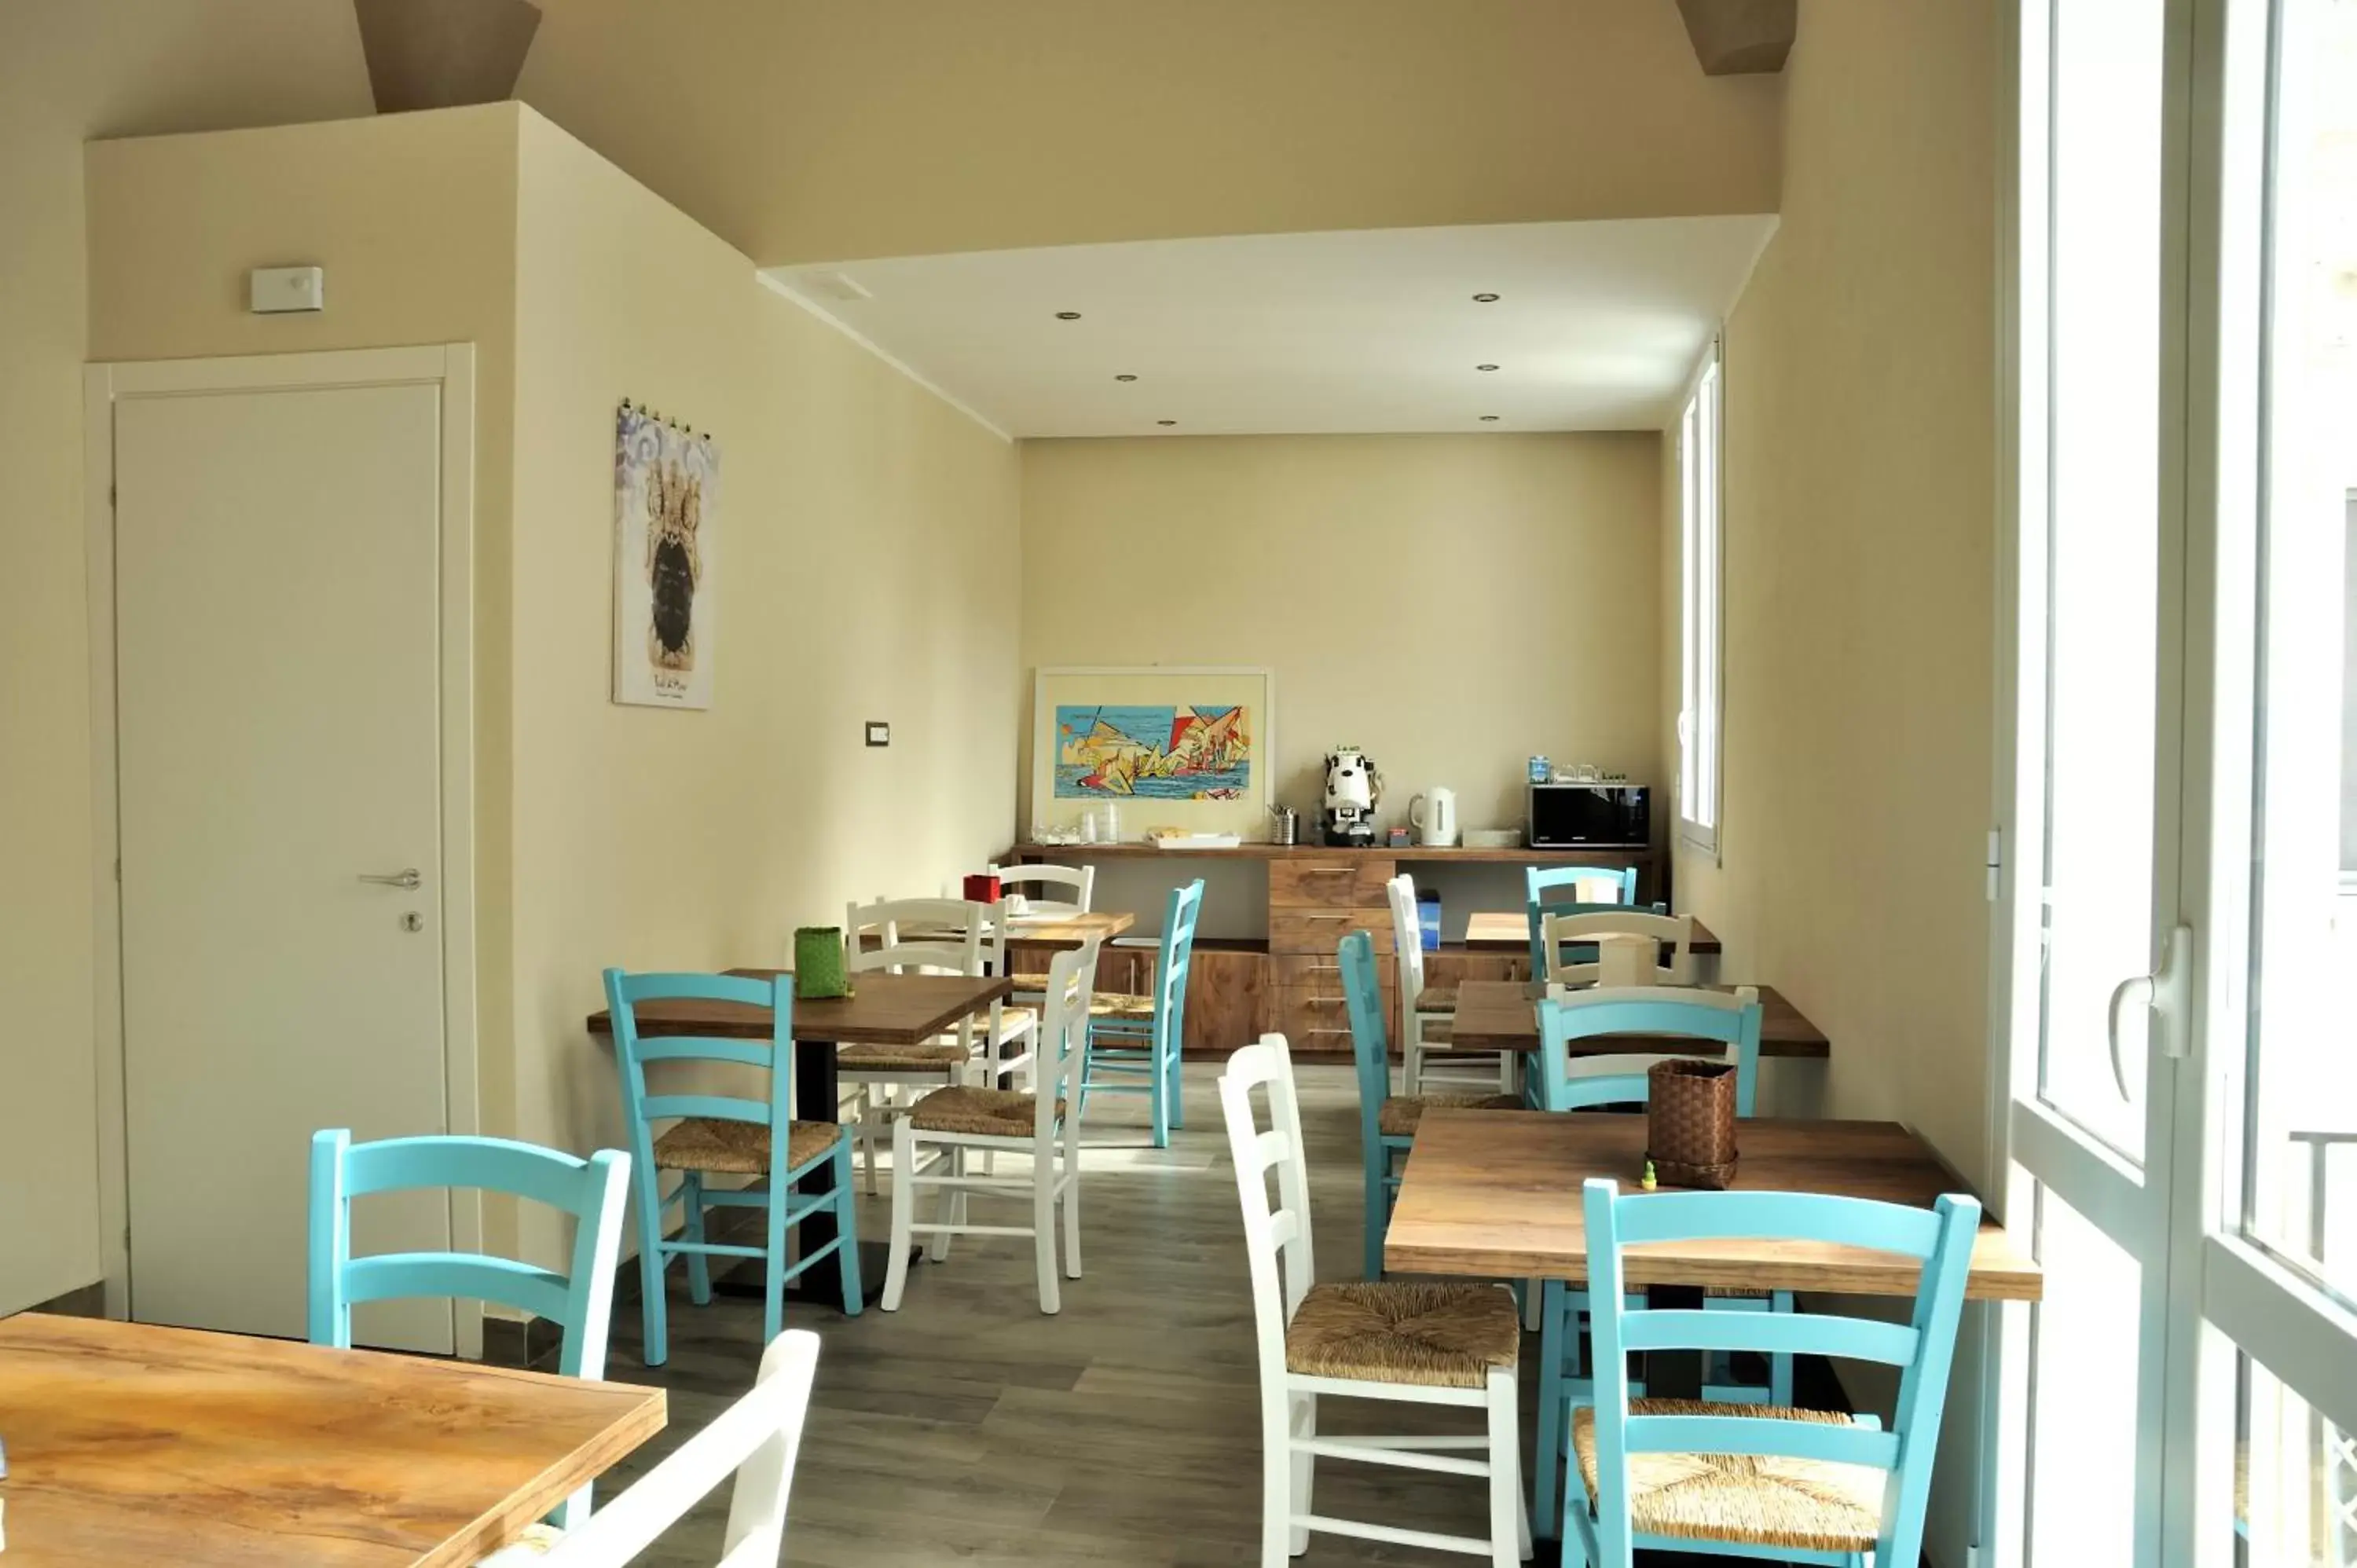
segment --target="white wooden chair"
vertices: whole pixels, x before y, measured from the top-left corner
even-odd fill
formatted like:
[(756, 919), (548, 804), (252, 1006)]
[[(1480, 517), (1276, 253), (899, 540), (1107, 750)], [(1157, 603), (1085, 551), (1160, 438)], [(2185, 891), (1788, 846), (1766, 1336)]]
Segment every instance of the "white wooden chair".
[[(810, 1398), (820, 1341), (816, 1334), (797, 1329), (780, 1335), (764, 1351), (754, 1388), (544, 1554), (518, 1555), (513, 1563), (546, 1568), (625, 1568), (726, 1478), (735, 1476), (719, 1568), (773, 1568), (781, 1559), (789, 1492)], [(509, 1568), (510, 1548), (490, 1562)]]
[[(871, 1197), (877, 1191), (877, 1149), (889, 1142), (891, 1122), (921, 1095), (943, 1088), (976, 1082), (996, 1083), (998, 1073), (1030, 1067), (1028, 1039), (1036, 1033), (1036, 1015), (994, 1003), (985, 1026), (969, 1017), (944, 1036), (912, 1046), (851, 1044), (840, 1048), (837, 1081), (846, 1089), (847, 1121)], [(1005, 965), (1005, 936), (999, 907), (952, 899), (879, 899), (870, 904), (847, 906), (845, 929), (848, 971), (855, 976), (861, 972), (985, 974), (993, 961)], [(1026, 1047), (1009, 1056), (1008, 1046)], [(872, 932), (877, 945), (866, 944)]]
[(1620, 937), (1651, 940), (1655, 945), (1653, 961), (1637, 983), (1689, 986), (1695, 983), (1692, 915), (1661, 915), (1633, 910), (1544, 916), (1543, 923), (1543, 945), (1547, 961), (1545, 979), (1551, 985), (1575, 986), (1605, 983), (1603, 961), (1573, 963), (1566, 960), (1565, 946), (1594, 945), (1600, 938)]
[[(1520, 1483), (1517, 1387), (1520, 1327), (1512, 1296), (1501, 1285), (1392, 1283), (1315, 1283), (1306, 1159), (1289, 1052), (1284, 1036), (1270, 1035), (1232, 1055), (1219, 1085), (1243, 1214), (1258, 1345), (1264, 1456), (1262, 1568), (1283, 1568), (1316, 1531), (1480, 1557), (1501, 1568), (1531, 1557), (1529, 1521)], [(1312, 1511), (1314, 1466), (1320, 1457), (1469, 1477), (1487, 1483), (1490, 1529), (1485, 1538), (1466, 1537), (1329, 1517)], [(1471, 1408), (1486, 1413), (1486, 1433), (1477, 1436), (1320, 1436), (1317, 1412), (1321, 1396)], [(1265, 1089), (1270, 1128), (1261, 1129), (1251, 1100), (1255, 1089)], [(1276, 1172), (1277, 1204), (1271, 1208), (1269, 1171)], [(1448, 1450), (1484, 1450), (1482, 1458), (1458, 1457)]]
[(1426, 1064), (1429, 1044), (1448, 1040), (1458, 997), (1454, 988), (1429, 988), (1426, 985), (1421, 926), (1414, 879), (1404, 873), (1385, 884), (1393, 921), (1399, 999), (1403, 1097), (1413, 1099), (1429, 1090), (1511, 1093), (1515, 1090), (1517, 1052), (1441, 1054), (1441, 1063)]
[[(1053, 916), (1082, 915), (1091, 911), (1095, 869), (1093, 865), (1019, 865), (1009, 866), (990, 866), (989, 871), (999, 878), (1003, 894), (1020, 892), (1026, 900), (1027, 913)], [(1027, 890), (1036, 886), (1063, 888), (1071, 894), (1069, 898), (1040, 897)]]
[[(978, 1084), (947, 1088), (927, 1096), (894, 1122), (891, 1256), (880, 1305), (897, 1312), (904, 1291), (912, 1236), (927, 1232), (931, 1262), (945, 1262), (953, 1235), (1028, 1236), (1034, 1239), (1041, 1312), (1060, 1312), (1056, 1226), (1060, 1208), (1064, 1275), (1076, 1280), (1082, 1276), (1079, 1226), (1080, 1127), (1078, 1095), (1099, 945), (1092, 938), (1079, 949), (1058, 953), (1050, 964), (1045, 1020), (1038, 1043), (1034, 1091), (1027, 1093)], [(967, 1199), (975, 1193), (996, 1197), (1030, 1197), (1033, 1213), (1030, 1225), (977, 1225), (967, 1220)], [(979, 1150), (986, 1159), (998, 1153), (1028, 1155), (1031, 1167), (1027, 1175), (1003, 1176), (968, 1172), (967, 1156)], [(941, 1194), (937, 1219), (919, 1219), (917, 1207), (928, 1191)]]

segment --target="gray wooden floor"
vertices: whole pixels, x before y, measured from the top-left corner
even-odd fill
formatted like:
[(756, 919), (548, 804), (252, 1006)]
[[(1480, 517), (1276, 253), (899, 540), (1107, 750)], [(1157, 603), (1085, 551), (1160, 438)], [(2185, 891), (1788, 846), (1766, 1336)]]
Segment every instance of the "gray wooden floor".
[[(914, 1267), (901, 1312), (853, 1317), (790, 1304), (786, 1325), (816, 1329), (825, 1341), (792, 1496), (785, 1562), (813, 1568), (1230, 1568), (1256, 1562), (1261, 1477), (1252, 1315), (1233, 1177), (1218, 1117), (1214, 1065), (1187, 1067), (1187, 1128), (1166, 1152), (1146, 1146), (1138, 1096), (1106, 1097), (1091, 1103), (1082, 1202), (1084, 1278), (1066, 1282), (1060, 1316), (1039, 1313), (1030, 1242), (1020, 1239), (961, 1239), (946, 1263)], [(617, 1309), (609, 1377), (659, 1383), (671, 1391), (671, 1428), (599, 1487), (601, 1501), (748, 1388), (759, 1350), (759, 1302), (726, 1294), (697, 1309), (674, 1269), (669, 1364), (642, 1370), (637, 1302)], [(1303, 1069), (1320, 1278), (1356, 1278), (1361, 1254), (1355, 1097), (1346, 1069)], [(1319, 1511), (1468, 1535), (1485, 1529), (1480, 1482), (1320, 1462)], [(1332, 1431), (1479, 1431), (1475, 1413), (1327, 1403), (1320, 1419)], [(647, 1564), (708, 1564), (718, 1558), (726, 1491), (641, 1561)], [(1316, 1536), (1302, 1565), (1471, 1562), (1469, 1558)], [(889, 1190), (861, 1207), (863, 1234), (888, 1235)], [(1526, 1355), (1525, 1401), (1535, 1374)]]

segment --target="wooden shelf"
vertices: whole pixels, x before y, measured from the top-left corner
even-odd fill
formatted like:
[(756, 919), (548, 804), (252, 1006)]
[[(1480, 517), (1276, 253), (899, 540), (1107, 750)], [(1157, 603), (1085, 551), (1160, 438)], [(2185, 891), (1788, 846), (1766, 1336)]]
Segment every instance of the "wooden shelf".
[(1000, 857), (1002, 864), (1053, 859), (1221, 859), (1265, 861), (1363, 856), (1372, 859), (1427, 865), (1618, 865), (1656, 858), (1658, 851), (1647, 846), (1592, 846), (1570, 849), (1433, 847), (1422, 845), (1394, 848), (1380, 844), (1358, 849), (1314, 844), (1280, 845), (1249, 843), (1231, 848), (1160, 849), (1144, 843), (1053, 844), (1017, 843)]

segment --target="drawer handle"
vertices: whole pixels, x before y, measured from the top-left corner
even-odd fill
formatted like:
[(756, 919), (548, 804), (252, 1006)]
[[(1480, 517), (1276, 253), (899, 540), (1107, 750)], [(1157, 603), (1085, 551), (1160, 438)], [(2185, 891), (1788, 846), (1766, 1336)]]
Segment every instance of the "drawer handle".
[(1347, 914), (1317, 914), (1313, 913), (1299, 917), (1306, 920), (1326, 923), (1346, 922), (1352, 918)]
[(1338, 963), (1313, 963), (1299, 966), (1304, 972), (1340, 972), (1341, 966)]
[(1299, 874), (1305, 875), (1354, 875), (1359, 868), (1348, 865), (1309, 865), (1299, 868)]
[(1306, 1028), (1300, 1032), (1306, 1036), (1347, 1036), (1351, 1032), (1346, 1028), (1328, 1026)]

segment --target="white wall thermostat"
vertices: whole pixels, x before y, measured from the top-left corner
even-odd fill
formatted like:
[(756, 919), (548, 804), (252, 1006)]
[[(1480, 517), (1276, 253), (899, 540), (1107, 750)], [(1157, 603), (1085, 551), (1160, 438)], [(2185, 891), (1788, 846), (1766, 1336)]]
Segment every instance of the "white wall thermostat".
[(318, 266), (256, 268), (250, 273), (251, 311), (255, 314), (317, 312), (324, 310), (324, 269)]

